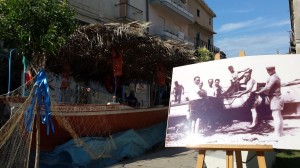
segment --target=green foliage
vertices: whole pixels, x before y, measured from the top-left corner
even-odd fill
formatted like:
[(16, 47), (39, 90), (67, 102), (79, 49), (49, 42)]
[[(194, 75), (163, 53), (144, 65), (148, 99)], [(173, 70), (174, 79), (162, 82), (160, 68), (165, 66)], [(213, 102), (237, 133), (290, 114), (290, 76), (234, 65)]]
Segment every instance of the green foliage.
[(207, 49), (208, 48), (203, 47), (199, 48), (201, 47), (197, 48), (197, 49), (194, 54), (196, 56), (197, 60), (197, 62), (204, 62), (214, 60), (214, 54)]
[(276, 156), (280, 158), (300, 158), (300, 151), (294, 150), (278, 150)]
[(16, 48), (22, 50), (26, 55), (30, 57), (34, 54), (40, 53), (45, 54), (55, 53), (65, 42), (67, 38), (74, 30), (76, 26), (75, 21), (75, 12), (69, 6), (66, 0), (0, 0), (0, 38), (4, 43), (6, 48)]

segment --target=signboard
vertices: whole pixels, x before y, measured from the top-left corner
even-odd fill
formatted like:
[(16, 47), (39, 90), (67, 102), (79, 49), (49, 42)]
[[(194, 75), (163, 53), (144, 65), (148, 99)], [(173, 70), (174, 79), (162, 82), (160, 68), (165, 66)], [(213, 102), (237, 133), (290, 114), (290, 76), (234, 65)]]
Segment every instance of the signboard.
[(300, 150), (300, 144), (297, 142), (300, 138), (300, 55), (263, 55), (259, 56), (251, 56), (212, 61), (173, 68), (173, 72), (170, 99), (170, 104), (166, 138), (165, 143), (167, 147), (182, 147), (194, 145), (208, 144), (237, 145), (273, 145), (273, 148), (286, 149), (296, 149)]

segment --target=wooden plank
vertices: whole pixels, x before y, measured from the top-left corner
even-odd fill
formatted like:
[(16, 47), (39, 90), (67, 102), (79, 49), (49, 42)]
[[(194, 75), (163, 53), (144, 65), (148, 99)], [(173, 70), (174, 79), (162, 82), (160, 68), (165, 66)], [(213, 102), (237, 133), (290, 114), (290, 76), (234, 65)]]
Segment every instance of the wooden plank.
[(234, 150), (249, 151), (272, 151), (273, 149), (272, 145), (238, 145), (216, 144), (201, 144), (197, 145), (188, 145), (185, 147), (198, 150), (202, 149), (203, 150), (229, 150), (236, 151)]
[(233, 168), (234, 161), (233, 156), (233, 151), (231, 150), (227, 150), (226, 153), (226, 168)]
[(236, 150), (235, 152), (236, 160), (236, 164), (237, 168), (242, 168), (242, 158), (241, 151), (240, 150)]
[(207, 144), (203, 144), (199, 145), (187, 145), (187, 149), (188, 148), (199, 150), (199, 152), (197, 160), (197, 168), (203, 168), (205, 156), (205, 151), (208, 150), (226, 150), (226, 168), (234, 168), (234, 160), (233, 153), (235, 150), (236, 158), (236, 164), (237, 168), (242, 168), (242, 161), (241, 152), (242, 150), (247, 151), (256, 151), (257, 155), (258, 164), (259, 168), (267, 168), (264, 153), (264, 151), (272, 151), (273, 149), (272, 145), (233, 145)]
[(203, 168), (205, 156), (205, 150), (199, 150), (197, 161), (197, 163), (196, 168)]
[(261, 168), (266, 168), (266, 164), (264, 152), (262, 151), (258, 151), (255, 153), (257, 153), (258, 167)]

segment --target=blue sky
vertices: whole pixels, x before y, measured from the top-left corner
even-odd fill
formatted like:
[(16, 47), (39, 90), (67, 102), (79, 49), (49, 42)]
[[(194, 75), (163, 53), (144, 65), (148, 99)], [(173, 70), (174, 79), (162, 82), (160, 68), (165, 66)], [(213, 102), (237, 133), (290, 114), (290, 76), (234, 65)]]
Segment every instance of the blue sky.
[(244, 50), (247, 56), (252, 55), (260, 55), (277, 54), (277, 50), (279, 54), (284, 54), (288, 53), (289, 47), (289, 34), (290, 26), (289, 5), (288, 0), (205, 0), (209, 7), (216, 13), (217, 17), (214, 18), (214, 30), (217, 34), (214, 35), (214, 45), (226, 53), (227, 57), (234, 57), (238, 56), (240, 50)]

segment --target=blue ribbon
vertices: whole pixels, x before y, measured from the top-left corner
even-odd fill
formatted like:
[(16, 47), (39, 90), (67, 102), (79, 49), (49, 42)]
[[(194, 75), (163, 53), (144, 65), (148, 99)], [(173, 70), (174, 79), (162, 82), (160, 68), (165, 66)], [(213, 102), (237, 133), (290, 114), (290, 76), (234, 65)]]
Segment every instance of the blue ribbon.
[(54, 132), (54, 126), (52, 121), (51, 110), (50, 105), (51, 105), (48, 82), (46, 76), (46, 75), (43, 69), (41, 69), (38, 74), (37, 77), (36, 81), (34, 85), (34, 92), (32, 97), (30, 106), (29, 106), (25, 115), (24, 122), (25, 128), (26, 126), (26, 131), (32, 131), (31, 125), (32, 125), (34, 113), (33, 110), (37, 100), (38, 104), (38, 112), (40, 113), (42, 124), (46, 124), (47, 128), (47, 135), (49, 135), (49, 128), (51, 125), (53, 134)]

